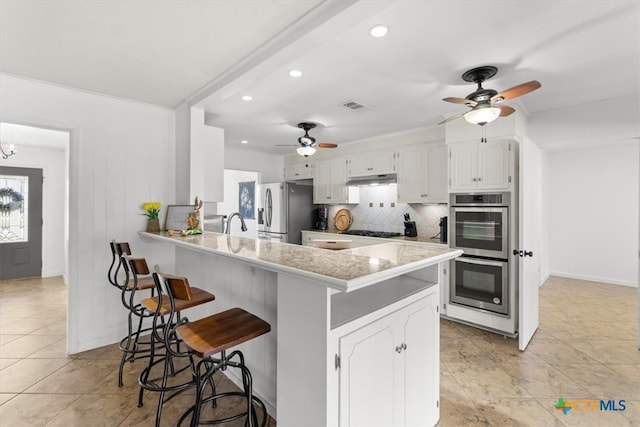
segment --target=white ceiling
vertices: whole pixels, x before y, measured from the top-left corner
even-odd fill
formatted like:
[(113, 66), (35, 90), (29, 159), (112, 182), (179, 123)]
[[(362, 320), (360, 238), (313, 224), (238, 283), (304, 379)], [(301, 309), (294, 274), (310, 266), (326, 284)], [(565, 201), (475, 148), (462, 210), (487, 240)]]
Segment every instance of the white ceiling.
[[(294, 124), (311, 120), (323, 125), (311, 134), (321, 140), (342, 143), (370, 136), (435, 125), (444, 118), (467, 108), (441, 101), (444, 96), (464, 97), (476, 88), (459, 77), (467, 69), (482, 65), (496, 65), (500, 72), (483, 86), (499, 91), (536, 78), (543, 88), (507, 103), (527, 114), (632, 95), (640, 97), (640, 2), (636, 1), (381, 1), (162, 1), (96, 2), (80, 1), (0, 1), (0, 71), (168, 107), (184, 102), (206, 108), (208, 123), (225, 128), (226, 144), (236, 146), (245, 138), (248, 146), (283, 154), (292, 150), (274, 145), (292, 143), (301, 133)], [(378, 40), (368, 36), (368, 29), (380, 23), (389, 25), (389, 35)], [(372, 108), (355, 113), (341, 107), (343, 101), (355, 100)], [(303, 70), (303, 77), (294, 80), (286, 74), (292, 68)], [(255, 98), (250, 103), (239, 99), (247, 93)]]

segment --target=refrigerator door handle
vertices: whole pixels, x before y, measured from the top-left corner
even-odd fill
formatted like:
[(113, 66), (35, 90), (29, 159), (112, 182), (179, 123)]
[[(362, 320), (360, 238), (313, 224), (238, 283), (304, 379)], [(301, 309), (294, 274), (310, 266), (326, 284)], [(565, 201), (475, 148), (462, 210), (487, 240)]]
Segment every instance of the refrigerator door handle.
[(267, 187), (266, 193), (265, 208), (266, 206), (265, 213), (266, 225), (267, 227), (271, 227), (272, 214), (272, 200), (271, 189)]

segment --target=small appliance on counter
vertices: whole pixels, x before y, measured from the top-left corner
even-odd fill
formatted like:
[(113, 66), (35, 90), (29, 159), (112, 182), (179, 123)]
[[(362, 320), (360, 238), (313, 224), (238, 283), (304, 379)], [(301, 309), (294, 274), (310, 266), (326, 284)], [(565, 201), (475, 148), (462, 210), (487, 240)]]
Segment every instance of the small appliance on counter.
[(315, 225), (316, 225), (316, 229), (321, 230), (327, 230), (328, 226), (328, 208), (324, 207), (319, 207), (317, 210), (317, 219)]
[(407, 237), (417, 237), (417, 230), (415, 221), (411, 221), (410, 218), (410, 214), (405, 212), (404, 217), (405, 221), (404, 222), (404, 228), (405, 226), (404, 235)]
[(448, 241), (447, 237), (448, 229), (448, 217), (445, 216), (440, 218), (439, 227), (440, 225), (440, 242), (443, 243), (447, 243)]

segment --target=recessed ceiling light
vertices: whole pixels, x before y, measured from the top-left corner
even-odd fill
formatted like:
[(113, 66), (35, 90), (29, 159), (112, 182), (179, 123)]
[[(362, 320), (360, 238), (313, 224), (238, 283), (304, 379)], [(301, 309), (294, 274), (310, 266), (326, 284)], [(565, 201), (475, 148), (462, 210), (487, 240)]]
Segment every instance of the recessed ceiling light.
[(294, 77), (301, 77), (303, 73), (299, 70), (294, 70), (296, 69), (289, 71), (289, 76)]
[(373, 37), (377, 38), (384, 37), (388, 32), (388, 27), (387, 27), (383, 25), (376, 25), (370, 29), (370, 35)]
[(253, 97), (249, 95), (244, 95), (243, 97), (242, 95), (242, 100), (246, 101), (250, 101), (253, 100)]
[(248, 144), (248, 141), (246, 140), (242, 140), (241, 143), (244, 144)]

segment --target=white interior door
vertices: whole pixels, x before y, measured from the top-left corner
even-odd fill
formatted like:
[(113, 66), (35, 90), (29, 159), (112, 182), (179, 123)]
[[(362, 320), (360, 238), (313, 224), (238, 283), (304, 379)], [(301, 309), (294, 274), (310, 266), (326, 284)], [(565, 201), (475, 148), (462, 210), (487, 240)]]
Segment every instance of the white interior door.
[(541, 231), (541, 199), (540, 195), (541, 185), (541, 151), (535, 144), (525, 137), (520, 146), (519, 162), (520, 166), (519, 195), (519, 250), (521, 255), (517, 258), (519, 262), (519, 350), (524, 351), (537, 329), (539, 322), (539, 301), (540, 253), (539, 238)]

